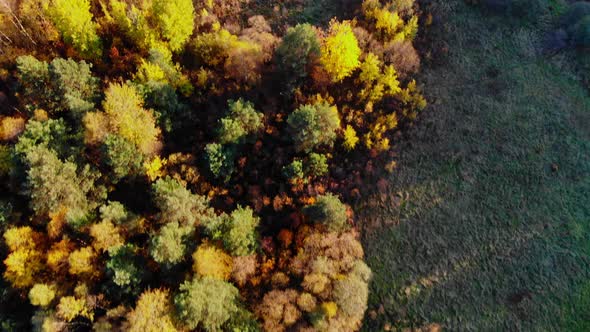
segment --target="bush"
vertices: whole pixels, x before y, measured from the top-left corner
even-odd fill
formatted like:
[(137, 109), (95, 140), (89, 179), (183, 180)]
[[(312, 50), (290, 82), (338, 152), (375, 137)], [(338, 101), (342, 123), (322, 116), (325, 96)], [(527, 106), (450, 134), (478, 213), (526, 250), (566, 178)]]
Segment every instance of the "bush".
[(295, 142), (297, 151), (309, 152), (316, 147), (324, 145), (331, 147), (336, 137), (336, 130), (341, 126), (337, 108), (326, 103), (312, 105), (305, 105), (301, 106), (288, 116), (287, 123), (291, 134)]
[(328, 168), (327, 159), (326, 155), (322, 154), (315, 153), (311, 153), (308, 157), (306, 164), (306, 168), (305, 172), (307, 176), (314, 178), (323, 176), (328, 173)]
[(317, 196), (316, 201), (313, 205), (307, 206), (304, 210), (305, 214), (309, 217), (312, 222), (324, 225), (329, 231), (339, 232), (347, 230), (351, 227), (347, 222), (348, 217), (347, 216), (346, 207), (338, 198), (338, 197), (331, 194)]
[(179, 293), (174, 299), (174, 301), (179, 317), (189, 329), (195, 329), (200, 325), (207, 331), (217, 331), (234, 315), (239, 312), (238, 302), (239, 292), (235, 287), (225, 281), (209, 278), (195, 278), (191, 281), (186, 281), (180, 286)]

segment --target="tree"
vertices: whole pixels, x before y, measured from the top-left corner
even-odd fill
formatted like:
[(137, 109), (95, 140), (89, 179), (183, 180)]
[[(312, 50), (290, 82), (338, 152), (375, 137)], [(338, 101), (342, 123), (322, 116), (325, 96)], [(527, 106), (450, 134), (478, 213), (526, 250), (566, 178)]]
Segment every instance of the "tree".
[(127, 221), (130, 216), (126, 209), (124, 205), (119, 202), (115, 201), (108, 201), (106, 204), (101, 206), (99, 210), (101, 217), (103, 221), (110, 221), (118, 225), (122, 224)]
[(331, 77), (333, 82), (339, 82), (351, 74), (360, 64), (359, 59), (361, 54), (361, 50), (358, 45), (357, 39), (352, 31), (351, 23), (349, 21), (339, 22), (332, 20), (330, 24), (328, 35), (323, 41), (321, 47), (321, 51), (320, 62)]
[(302, 105), (288, 117), (287, 122), (289, 129), (295, 143), (296, 151), (310, 152), (313, 148), (323, 145), (331, 146), (336, 138), (336, 131), (340, 125), (340, 121), (338, 112), (335, 106), (331, 106), (325, 103), (310, 105)]
[(152, 186), (156, 205), (161, 211), (160, 217), (163, 222), (177, 222), (181, 225), (190, 226), (195, 226), (204, 218), (208, 217), (213, 212), (208, 206), (209, 201), (206, 197), (193, 194), (178, 181), (169, 177), (157, 181)]
[(226, 281), (228, 280), (232, 271), (232, 257), (227, 254), (222, 250), (214, 246), (207, 244), (201, 244), (192, 255), (194, 263), (193, 266), (193, 271), (198, 275), (202, 277), (208, 277)]
[(327, 159), (326, 155), (322, 154), (315, 153), (311, 153), (308, 157), (306, 163), (305, 171), (306, 175), (312, 177), (312, 178), (324, 176), (328, 173), (328, 168)]
[(231, 100), (228, 102), (229, 110), (229, 115), (221, 119), (221, 125), (219, 131), (219, 140), (221, 144), (236, 144), (241, 143), (245, 140), (247, 136), (252, 135), (260, 131), (263, 127), (263, 121), (264, 115), (254, 109), (254, 105), (251, 103), (240, 99), (236, 101)]
[(343, 147), (348, 151), (349, 151), (353, 150), (356, 146), (359, 140), (359, 139), (355, 130), (351, 125), (347, 125), (345, 130), (344, 132), (344, 136)]
[(92, 320), (94, 314), (88, 307), (85, 299), (82, 298), (78, 299), (73, 296), (65, 296), (61, 298), (57, 307), (57, 315), (63, 319), (67, 322), (71, 321), (75, 318), (79, 316), (85, 317)]
[(224, 145), (217, 143), (210, 143), (206, 145), (205, 150), (206, 159), (209, 165), (210, 170), (216, 178), (220, 178), (224, 181), (228, 181), (233, 173), (235, 169), (234, 163), (235, 163), (236, 154), (235, 147), (231, 146)]
[(331, 194), (327, 194), (325, 195), (321, 195), (316, 198), (316, 202), (312, 205), (308, 206), (304, 209), (305, 214), (309, 217), (311, 221), (324, 225), (329, 231), (338, 232), (344, 231), (350, 228), (350, 226), (347, 222), (348, 217), (347, 216), (346, 207), (338, 198), (338, 197)]
[(254, 216), (251, 208), (238, 206), (238, 208), (232, 212), (222, 225), (221, 236), (225, 248), (231, 252), (235, 256), (246, 256), (255, 253), (258, 247), (258, 235), (257, 230), (260, 220), (259, 218)]
[(144, 274), (144, 270), (142, 262), (138, 261), (135, 247), (130, 244), (125, 244), (125, 245), (113, 247), (109, 251), (109, 259), (106, 265), (108, 273), (115, 284), (120, 287), (126, 292), (130, 294), (135, 294), (139, 293), (139, 285), (141, 282)]
[(95, 268), (94, 264), (97, 258), (97, 256), (92, 247), (88, 246), (74, 251), (70, 254), (68, 259), (69, 267), (69, 273), (73, 275), (91, 276), (97, 272)]
[(51, 82), (54, 91), (60, 98), (60, 108), (54, 111), (68, 110), (73, 113), (74, 117), (80, 119), (84, 113), (93, 109), (98, 95), (98, 79), (92, 76), (91, 70), (92, 66), (84, 61), (77, 62), (71, 59), (67, 59), (55, 58), (49, 65), (49, 70)]
[(179, 291), (174, 300), (177, 311), (180, 318), (189, 329), (195, 329), (200, 325), (207, 331), (219, 331), (224, 324), (235, 314), (239, 311), (238, 301), (239, 295), (239, 291), (234, 286), (227, 282), (220, 280), (206, 277), (204, 278), (194, 278), (190, 281), (185, 281), (180, 287)]
[(67, 216), (67, 222), (75, 226), (86, 222), (86, 214), (92, 209), (96, 207), (105, 193), (104, 188), (95, 185), (95, 181), (99, 176), (87, 165), (79, 170), (76, 164), (69, 161), (65, 162), (60, 161), (55, 153), (43, 147), (35, 147), (26, 154), (26, 162), (29, 169), (27, 173), (27, 184), (30, 191), (31, 201), (31, 206), (38, 215), (44, 215), (64, 207), (68, 209)]
[(143, 101), (136, 89), (127, 84), (123, 84), (111, 83), (105, 93), (105, 98), (103, 105), (109, 124), (118, 135), (132, 143), (146, 156), (151, 156), (157, 153), (162, 145), (159, 141), (160, 129), (156, 127), (154, 115), (151, 111), (143, 109)]
[(308, 65), (316, 58), (320, 56), (320, 44), (315, 29), (309, 24), (299, 24), (294, 27), (289, 28), (286, 33), (276, 51), (277, 62), (282, 71), (286, 71), (289, 75), (293, 75), (295, 80), (302, 77), (306, 77), (308, 73)]
[(45, 121), (30, 120), (27, 124), (23, 133), (19, 136), (19, 140), (15, 145), (15, 152), (24, 162), (28, 153), (38, 148), (42, 148), (47, 149), (57, 154), (58, 157), (65, 158), (71, 154), (71, 148), (68, 143), (69, 136), (64, 119), (49, 119)]
[(191, 226), (181, 226), (178, 222), (174, 221), (175, 222), (170, 222), (163, 226), (155, 236), (151, 239), (150, 252), (155, 261), (161, 264), (172, 265), (179, 263), (183, 260), (187, 250), (187, 241), (189, 236), (194, 233), (194, 228)]
[(51, 0), (51, 5), (48, 10), (49, 16), (55, 26), (62, 36), (64, 41), (74, 47), (81, 55), (92, 58), (99, 57), (102, 52), (100, 39), (96, 33), (97, 26), (90, 11), (90, 0)]
[(172, 320), (172, 305), (168, 290), (164, 289), (145, 290), (139, 298), (135, 308), (130, 312), (126, 316), (130, 332), (173, 332), (177, 331)]
[(35, 284), (29, 292), (28, 296), (31, 304), (36, 306), (47, 307), (51, 303), (55, 296), (55, 292), (54, 287), (46, 284)]
[(111, 221), (106, 219), (98, 223), (93, 224), (90, 228), (90, 235), (93, 237), (93, 241), (92, 245), (95, 250), (99, 252), (109, 251), (111, 248), (115, 248), (123, 245), (124, 241), (121, 235), (118, 227), (114, 225)]
[(43, 267), (41, 260), (42, 260), (42, 254), (35, 248), (22, 248), (12, 252), (8, 256), (4, 261), (6, 268), (4, 274), (4, 278), (11, 283), (13, 287), (20, 288), (25, 288), (31, 286), (35, 283), (35, 278), (38, 273), (42, 271)]
[(115, 134), (108, 134), (105, 139), (101, 147), (102, 160), (112, 171), (114, 176), (111, 180), (115, 183), (129, 175), (137, 175), (142, 174), (143, 166), (143, 156), (140, 152), (139, 154), (136, 146), (127, 140)]
[(153, 11), (154, 14), (163, 38), (168, 41), (169, 46), (172, 51), (180, 51), (193, 32), (195, 16), (193, 2), (192, 0), (180, 0), (176, 1), (158, 0), (154, 0), (153, 3), (154, 8)]
[(344, 314), (350, 317), (359, 324), (361, 321), (367, 308), (367, 304), (369, 292), (368, 284), (371, 277), (371, 271), (367, 265), (361, 260), (357, 260), (354, 265), (350, 273), (345, 277), (335, 282), (334, 289), (334, 296), (339, 307), (343, 312)]

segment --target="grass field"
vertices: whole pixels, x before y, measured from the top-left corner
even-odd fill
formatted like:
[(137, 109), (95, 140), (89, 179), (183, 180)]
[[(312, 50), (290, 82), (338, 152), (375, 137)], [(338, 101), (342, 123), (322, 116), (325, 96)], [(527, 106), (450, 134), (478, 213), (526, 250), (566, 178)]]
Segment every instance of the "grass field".
[(573, 54), (543, 55), (539, 50), (542, 37), (551, 20), (551, 15), (542, 16), (533, 24), (514, 18), (486, 13), (459, 0), (437, 1), (449, 52), (445, 59), (435, 59), (438, 65), (424, 68), (420, 79), (431, 104), (401, 144), (398, 167), (384, 186), (357, 206), (358, 222), (365, 227), (364, 242), (368, 263), (374, 271), (369, 308), (364, 327), (366, 331), (401, 328), (491, 331), (506, 330), (589, 331), (590, 325), (590, 97), (573, 72)]

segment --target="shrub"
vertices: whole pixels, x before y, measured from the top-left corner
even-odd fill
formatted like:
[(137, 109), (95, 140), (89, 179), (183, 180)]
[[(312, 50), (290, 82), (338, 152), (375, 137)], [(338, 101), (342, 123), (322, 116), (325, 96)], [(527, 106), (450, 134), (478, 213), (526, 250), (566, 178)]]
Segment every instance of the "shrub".
[(333, 82), (339, 82), (351, 74), (360, 64), (359, 59), (361, 52), (356, 38), (352, 31), (351, 23), (349, 21), (339, 22), (332, 20), (330, 24), (328, 35), (323, 41), (321, 47), (321, 51), (320, 62), (331, 77)]
[(320, 44), (315, 29), (309, 24), (299, 24), (288, 29), (276, 51), (277, 62), (281, 70), (291, 76), (293, 80), (308, 76), (308, 65), (316, 58), (320, 56)]
[(198, 275), (202, 277), (208, 277), (226, 281), (229, 279), (232, 269), (232, 258), (222, 250), (208, 244), (204, 244), (199, 246), (197, 250), (192, 255), (194, 263), (193, 266), (193, 271)]
[(139, 298), (135, 308), (130, 312), (126, 316), (130, 332), (158, 331), (165, 332), (172, 332), (177, 331), (173, 324), (172, 315), (172, 305), (168, 291), (164, 289), (145, 290)]
[(55, 292), (52, 286), (45, 284), (35, 284), (29, 292), (28, 296), (30, 301), (32, 305), (46, 307), (51, 303), (55, 296)]
[(207, 331), (217, 331), (235, 314), (239, 312), (238, 302), (239, 292), (235, 287), (224, 281), (206, 277), (204, 278), (195, 278), (191, 281), (185, 281), (180, 287), (179, 293), (174, 299), (174, 301), (179, 317), (189, 329), (195, 329), (200, 325)]
[(62, 36), (64, 41), (72, 46), (82, 55), (88, 57), (98, 57), (102, 54), (101, 43), (96, 31), (97, 26), (90, 11), (90, 0), (51, 0), (51, 5), (48, 11), (49, 16), (55, 26)]
[(178, 222), (170, 222), (162, 227), (157, 234), (152, 238), (150, 248), (150, 253), (154, 260), (160, 264), (173, 265), (178, 263), (183, 260), (187, 250), (187, 239), (193, 232), (193, 228), (189, 226), (180, 226)]
[(291, 134), (295, 142), (297, 151), (309, 152), (314, 148), (321, 145), (332, 146), (336, 136), (336, 131), (340, 125), (340, 120), (336, 106), (331, 106), (326, 103), (311, 105), (305, 105), (301, 106), (288, 117), (287, 122)]

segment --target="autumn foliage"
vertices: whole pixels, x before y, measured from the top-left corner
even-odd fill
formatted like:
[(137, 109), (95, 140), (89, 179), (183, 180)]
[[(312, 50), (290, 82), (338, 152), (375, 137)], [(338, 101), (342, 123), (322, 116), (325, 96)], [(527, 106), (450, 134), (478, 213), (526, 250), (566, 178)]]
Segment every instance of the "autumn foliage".
[(418, 5), (411, 1), (365, 0), (348, 20), (331, 18), (324, 27), (277, 18), (278, 12), (260, 7), (262, 2), (198, 0), (24, 0), (13, 6), (0, 6), (0, 217), (2, 276), (0, 303), (19, 309), (0, 312), (0, 329), (54, 331), (359, 331), (367, 306), (371, 272), (365, 261), (354, 214), (348, 203), (363, 192), (362, 181), (396, 162), (390, 148), (396, 144), (401, 130), (408, 127), (427, 104), (414, 77), (421, 63), (413, 41), (420, 37)]

